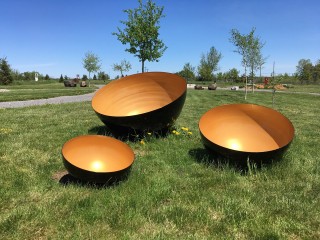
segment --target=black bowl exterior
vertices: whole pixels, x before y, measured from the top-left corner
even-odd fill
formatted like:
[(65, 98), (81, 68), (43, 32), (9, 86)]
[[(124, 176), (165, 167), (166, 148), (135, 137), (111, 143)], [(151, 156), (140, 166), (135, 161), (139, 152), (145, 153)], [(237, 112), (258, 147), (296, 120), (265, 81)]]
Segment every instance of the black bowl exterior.
[(266, 164), (270, 163), (277, 158), (281, 158), (281, 157), (285, 152), (290, 145), (292, 143), (290, 142), (286, 145), (280, 148), (271, 151), (259, 152), (251, 152), (239, 151), (224, 147), (221, 146), (214, 143), (205, 137), (200, 130), (201, 139), (203, 144), (208, 150), (219, 154), (228, 159), (235, 161), (239, 164), (241, 165), (245, 165), (249, 159), (250, 162), (257, 162), (266, 163)]
[(69, 174), (76, 178), (87, 182), (98, 183), (111, 183), (118, 182), (122, 180), (126, 179), (130, 171), (132, 164), (126, 168), (123, 169), (118, 171), (112, 172), (95, 172), (82, 169), (72, 164), (62, 155), (63, 161), (63, 163)]

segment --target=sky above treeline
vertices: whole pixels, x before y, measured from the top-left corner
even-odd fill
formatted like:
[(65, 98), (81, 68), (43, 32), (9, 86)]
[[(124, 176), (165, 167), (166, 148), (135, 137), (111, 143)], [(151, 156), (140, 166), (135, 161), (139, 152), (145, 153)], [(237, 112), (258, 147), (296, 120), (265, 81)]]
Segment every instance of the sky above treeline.
[[(219, 71), (224, 72), (236, 67), (242, 74), (244, 70), (241, 64), (241, 56), (234, 52), (235, 48), (229, 40), (231, 29), (238, 29), (240, 33), (248, 34), (254, 26), (257, 34), (265, 44), (262, 53), (268, 59), (262, 70), (262, 75), (270, 75), (275, 61), (275, 74), (284, 73), (293, 74), (300, 59), (310, 59), (314, 64), (320, 57), (320, 0), (275, 0), (263, 1), (249, 0), (243, 1), (237, 0), (215, 1), (211, 0), (183, 1), (161, 0), (154, 0), (158, 6), (164, 6), (165, 17), (160, 20), (160, 37), (168, 48), (158, 62), (146, 62), (146, 71), (154, 71), (177, 72), (182, 70), (184, 64), (188, 62), (195, 67), (199, 65), (201, 54), (208, 52), (213, 45), (223, 56), (219, 64)], [(88, 74), (83, 67), (82, 61), (86, 52), (90, 51), (98, 55), (101, 60), (101, 70), (113, 77), (120, 74), (112, 70), (112, 65), (125, 59), (131, 63), (132, 69), (126, 74), (133, 74), (141, 71), (141, 64), (137, 58), (125, 51), (126, 46), (121, 44), (112, 33), (117, 31), (117, 27), (122, 28), (121, 20), (126, 20), (127, 16), (122, 10), (138, 7), (138, 1), (132, 0), (113, 1), (109, 0), (93, 0), (87, 1), (71, 0), (65, 1), (61, 0), (49, 1), (32, 0), (28, 1), (18, 0), (2, 0), (0, 4), (1, 9), (0, 20), (0, 58), (6, 57), (12, 68), (21, 72), (34, 71), (54, 77), (58, 77), (62, 74), (72, 78), (78, 75)]]

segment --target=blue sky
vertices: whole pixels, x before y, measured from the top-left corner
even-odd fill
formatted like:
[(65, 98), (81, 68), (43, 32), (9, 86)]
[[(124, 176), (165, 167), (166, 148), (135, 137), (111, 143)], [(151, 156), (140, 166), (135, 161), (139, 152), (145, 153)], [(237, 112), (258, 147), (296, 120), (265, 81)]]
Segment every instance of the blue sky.
[[(164, 6), (165, 18), (161, 19), (160, 37), (168, 48), (158, 63), (146, 63), (146, 68), (150, 71), (158, 71), (175, 72), (180, 71), (185, 63), (189, 62), (194, 66), (198, 66), (202, 52), (206, 53), (213, 46), (224, 55), (219, 64), (220, 71), (224, 72), (235, 67), (243, 73), (240, 56), (233, 52), (234, 46), (229, 42), (230, 30), (235, 27), (242, 33), (249, 33), (252, 27), (256, 27), (256, 34), (266, 43), (262, 51), (268, 58), (262, 70), (262, 74), (269, 75), (272, 71), (272, 65), (275, 60), (275, 73), (295, 73), (298, 61), (303, 58), (310, 59), (313, 63), (320, 58), (320, 0), (314, 0), (226, 0), (222, 1), (206, 0), (153, 0), (160, 6)], [(58, 77), (62, 74), (71, 77), (88, 74), (82, 65), (82, 60), (86, 52), (91, 51), (99, 56), (102, 62), (102, 70), (113, 77), (118, 74), (112, 70), (112, 65), (126, 59), (133, 65), (129, 74), (137, 73), (141, 68), (141, 64), (138, 59), (125, 51), (126, 46), (122, 45), (112, 33), (117, 31), (117, 27), (122, 27), (121, 20), (126, 20), (126, 15), (123, 10), (139, 6), (136, 0), (27, 0), (0, 0), (0, 57), (6, 57), (11, 67), (21, 72), (28, 71), (36, 71), (54, 77)]]

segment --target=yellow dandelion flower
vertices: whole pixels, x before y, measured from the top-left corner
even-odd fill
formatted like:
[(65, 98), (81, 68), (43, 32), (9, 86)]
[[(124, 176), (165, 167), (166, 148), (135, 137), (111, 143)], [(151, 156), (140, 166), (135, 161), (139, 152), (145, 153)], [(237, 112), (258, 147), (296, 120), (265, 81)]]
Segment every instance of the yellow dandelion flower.
[(182, 127), (180, 128), (184, 131), (188, 131), (190, 130), (186, 127)]
[(175, 130), (175, 135), (180, 135), (180, 132), (176, 131)]
[(1, 133), (7, 134), (12, 132), (13, 130), (9, 128), (1, 128), (0, 130), (0, 134)]
[(190, 135), (194, 134), (190, 131), (188, 131), (188, 134)]
[(178, 131), (174, 130), (172, 132), (173, 134), (177, 134), (175, 133)]
[(140, 143), (141, 145), (145, 145), (145, 144), (144, 140), (141, 140)]

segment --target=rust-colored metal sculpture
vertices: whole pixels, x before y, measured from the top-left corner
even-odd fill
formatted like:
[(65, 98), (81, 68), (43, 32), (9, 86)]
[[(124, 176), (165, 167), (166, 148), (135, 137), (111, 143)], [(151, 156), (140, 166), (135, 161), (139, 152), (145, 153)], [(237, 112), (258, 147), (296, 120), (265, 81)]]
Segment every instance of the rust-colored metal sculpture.
[(125, 130), (129, 129), (140, 130), (160, 130), (169, 127), (178, 117), (181, 111), (185, 101), (187, 85), (185, 80), (176, 74), (161, 72), (148, 72), (128, 76), (111, 82), (104, 87), (97, 91), (92, 100), (92, 106), (94, 110), (103, 123), (112, 130)]
[(65, 143), (62, 149), (62, 153), (64, 165), (70, 174), (76, 178), (90, 182), (103, 183), (121, 178), (129, 172), (130, 168), (134, 161), (134, 154), (132, 150), (128, 145), (121, 141), (113, 138), (99, 135), (85, 135), (73, 138)]
[(282, 153), (290, 144), (294, 136), (294, 128), (291, 122), (284, 116), (280, 113), (270, 108), (252, 104), (231, 104), (216, 107), (210, 110), (203, 115), (199, 122), (199, 128), (203, 143), (206, 147), (227, 157), (239, 160), (245, 160), (249, 157), (250, 160), (269, 160), (279, 153)]

